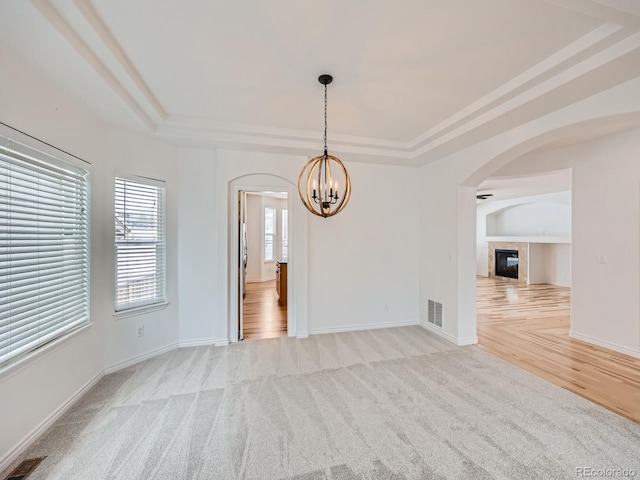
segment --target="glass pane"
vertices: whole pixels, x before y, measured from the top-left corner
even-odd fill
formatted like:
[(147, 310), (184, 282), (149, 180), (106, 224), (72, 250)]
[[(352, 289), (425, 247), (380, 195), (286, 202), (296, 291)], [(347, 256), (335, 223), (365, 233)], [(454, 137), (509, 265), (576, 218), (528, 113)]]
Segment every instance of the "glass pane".
[(265, 261), (273, 261), (274, 259), (274, 236), (272, 235), (265, 235), (265, 250), (264, 254), (265, 258)]
[(286, 260), (288, 253), (288, 210), (282, 210), (282, 257), (283, 261)]
[(265, 234), (275, 235), (275, 209), (269, 208), (265, 208)]

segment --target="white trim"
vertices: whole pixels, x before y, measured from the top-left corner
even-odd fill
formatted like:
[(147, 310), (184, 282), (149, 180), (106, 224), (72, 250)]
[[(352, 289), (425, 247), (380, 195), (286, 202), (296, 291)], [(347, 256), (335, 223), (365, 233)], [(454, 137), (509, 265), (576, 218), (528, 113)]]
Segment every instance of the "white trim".
[(104, 373), (107, 374), (113, 373), (124, 368), (126, 368), (133, 365), (178, 348), (178, 343), (176, 342), (163, 347), (158, 348), (140, 355), (136, 356), (124, 361), (116, 363), (104, 369)]
[(116, 171), (114, 174), (114, 178), (119, 178), (130, 181), (141, 183), (159, 188), (166, 189), (166, 181), (164, 180), (128, 173), (120, 172)]
[(216, 339), (211, 337), (209, 338), (197, 339), (182, 341), (178, 342), (178, 348), (185, 348), (203, 346), (213, 346), (217, 347), (224, 346), (228, 346), (230, 343), (228, 338), (224, 338)]
[(162, 302), (126, 309), (120, 310), (114, 312), (113, 317), (118, 320), (134, 316), (137, 316), (156, 311), (166, 309), (170, 304), (170, 302)]
[(588, 343), (621, 353), (627, 355), (637, 358), (640, 358), (640, 350), (636, 350), (613, 343), (605, 341), (586, 335), (578, 333), (570, 329), (569, 337), (574, 339)]
[(12, 463), (28, 448), (70, 408), (75, 403), (93, 387), (104, 375), (104, 370), (97, 374), (87, 383), (82, 387), (65, 402), (20, 441), (13, 449), (6, 453), (4, 457), (0, 459), (0, 471), (5, 470)]
[(478, 340), (477, 336), (475, 337), (458, 338), (457, 342), (455, 343), (459, 346), (463, 346), (472, 345), (478, 344)]
[(178, 348), (185, 348), (203, 346), (208, 346), (215, 345), (217, 339), (211, 338), (202, 338), (204, 339), (199, 339), (187, 340), (179, 341)]
[(417, 323), (425, 329), (451, 342), (458, 346), (463, 346), (477, 344), (478, 342), (477, 337), (473, 337), (459, 338), (447, 333), (440, 328), (432, 325), (427, 322), (421, 322)]
[(307, 332), (301, 332), (294, 335), (293, 334), (289, 336), (299, 339), (304, 339), (309, 337), (309, 333)]
[[(418, 320), (410, 320), (408, 321), (390, 322), (370, 324), (360, 325), (354, 325), (338, 327), (314, 329), (310, 329), (308, 333), (314, 335), (316, 334), (335, 333), (365, 330), (388, 328), (418, 325)], [(297, 334), (297, 338), (306, 338), (304, 332)]]

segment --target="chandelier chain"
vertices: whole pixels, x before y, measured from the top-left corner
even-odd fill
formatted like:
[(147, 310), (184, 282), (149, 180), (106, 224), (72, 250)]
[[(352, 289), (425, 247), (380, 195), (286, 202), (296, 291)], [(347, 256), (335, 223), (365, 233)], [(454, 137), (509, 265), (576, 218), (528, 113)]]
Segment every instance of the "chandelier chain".
[(326, 156), (328, 151), (327, 146), (327, 86), (325, 83), (324, 88), (325, 92), (324, 93), (324, 153)]

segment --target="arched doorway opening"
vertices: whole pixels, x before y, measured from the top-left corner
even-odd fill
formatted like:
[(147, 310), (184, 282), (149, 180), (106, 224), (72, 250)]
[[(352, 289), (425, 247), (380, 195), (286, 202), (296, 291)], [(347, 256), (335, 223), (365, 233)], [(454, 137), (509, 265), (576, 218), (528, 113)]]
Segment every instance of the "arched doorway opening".
[[(625, 317), (635, 317), (636, 302), (624, 301), (630, 296), (620, 294), (617, 301), (613, 300), (619, 288), (611, 286), (615, 274), (624, 277), (624, 271), (613, 272), (607, 263), (613, 263), (607, 253), (611, 228), (608, 217), (618, 215), (611, 225), (625, 225), (619, 229), (621, 237), (631, 237), (626, 252), (637, 250), (637, 206), (627, 207), (627, 199), (637, 193), (637, 167), (633, 158), (638, 149), (637, 130), (625, 131), (638, 126), (638, 114), (604, 118), (573, 125), (531, 139), (497, 157), (492, 169), (484, 169), (483, 175), (515, 173), (529, 161), (529, 172), (539, 174), (555, 167), (572, 169), (571, 219), (569, 275), (572, 293), (561, 298), (556, 295), (563, 290), (546, 281), (536, 289), (535, 281), (527, 281), (523, 286), (503, 280), (502, 290), (478, 287), (476, 329), (480, 347), (545, 379), (631, 418), (633, 393), (623, 392), (617, 380), (620, 366), (638, 356), (637, 320), (628, 322)], [(534, 261), (530, 248), (537, 243), (545, 243), (539, 237), (519, 238), (501, 238), (506, 242), (520, 240), (529, 248), (527, 259), (529, 269)], [(601, 309), (608, 311), (620, 309), (619, 315), (599, 315), (589, 311)], [(466, 181), (462, 188), (481, 185), (479, 174), (472, 182)], [(607, 329), (597, 329), (603, 318), (607, 318)], [(637, 275), (631, 275), (629, 281), (637, 283)], [(486, 241), (500, 240), (487, 235)], [(469, 215), (465, 221), (476, 221)], [(625, 398), (630, 403), (622, 406)], [(490, 263), (492, 254), (485, 259)], [(500, 212), (500, 205), (493, 211)]]
[[(276, 175), (258, 173), (240, 176), (228, 182), (228, 253), (227, 257), (228, 273), (228, 330), (231, 343), (242, 339), (244, 267), (243, 262), (243, 205), (242, 198), (248, 194), (266, 194), (272, 197), (280, 197), (281, 208), (275, 210), (274, 218), (276, 231), (282, 230), (283, 211), (287, 212), (285, 217), (287, 236), (287, 282), (279, 296), (287, 298), (286, 319), (286, 331), (288, 336), (304, 337), (308, 335), (306, 324), (306, 307), (307, 285), (306, 279), (307, 251), (307, 218), (300, 203), (295, 201), (297, 197), (297, 189), (288, 179)], [(275, 255), (278, 251), (282, 256), (282, 231), (279, 235), (273, 233), (273, 239), (279, 239), (280, 249), (273, 245), (273, 263), (269, 257), (267, 268), (276, 269)], [(264, 252), (266, 246), (262, 245), (258, 250)], [(260, 231), (264, 230), (261, 224)]]

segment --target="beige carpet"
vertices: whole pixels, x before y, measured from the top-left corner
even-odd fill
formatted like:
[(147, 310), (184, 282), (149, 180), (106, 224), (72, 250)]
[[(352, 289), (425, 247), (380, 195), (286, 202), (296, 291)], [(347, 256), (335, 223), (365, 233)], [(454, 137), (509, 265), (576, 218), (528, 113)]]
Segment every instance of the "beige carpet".
[(28, 480), (171, 479), (427, 479), (431, 478), (476, 479), (580, 478), (576, 469), (632, 469), (640, 476), (640, 426), (473, 347), (456, 347), (417, 326), (314, 336), (303, 340), (285, 338), (247, 341), (227, 347), (204, 347), (180, 349), (107, 376), (46, 433), (23, 457), (49, 456)]

